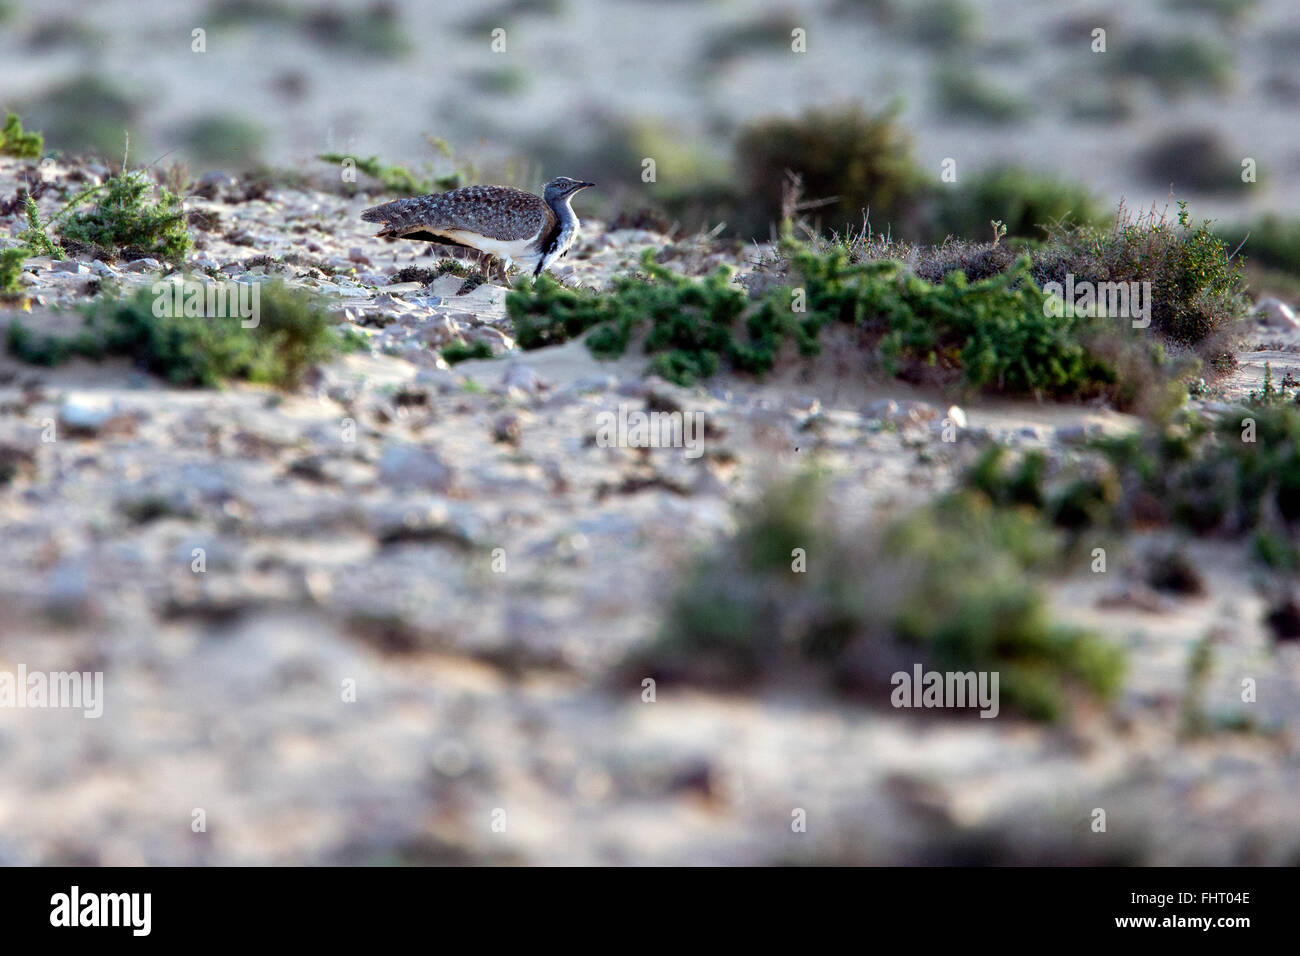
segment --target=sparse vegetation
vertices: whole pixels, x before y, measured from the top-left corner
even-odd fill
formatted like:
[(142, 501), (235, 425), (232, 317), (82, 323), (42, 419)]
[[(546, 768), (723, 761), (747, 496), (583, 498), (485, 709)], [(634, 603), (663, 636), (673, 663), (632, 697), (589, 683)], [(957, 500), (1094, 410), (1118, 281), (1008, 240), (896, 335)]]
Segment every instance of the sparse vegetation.
[(908, 218), (922, 194), (924, 178), (912, 158), (910, 140), (891, 110), (871, 116), (856, 108), (813, 111), (798, 119), (775, 119), (756, 122), (742, 131), (735, 150), (745, 190), (758, 204), (762, 224), (779, 221), (787, 212), (782, 203), (788, 181), (787, 170), (801, 177), (804, 193), (815, 201), (835, 200), (818, 207), (817, 217), (836, 229), (861, 225), (866, 210), (878, 228), (888, 223), (897, 228)]
[(950, 50), (973, 42), (977, 37), (977, 19), (974, 9), (963, 0), (925, 0), (912, 9), (903, 29), (909, 38), (918, 43), (944, 50)]
[(1123, 655), (1089, 633), (1052, 624), (1037, 580), (1059, 549), (1058, 534), (1028, 512), (994, 507), (970, 494), (951, 495), (878, 533), (849, 529), (823, 512), (817, 479), (808, 476), (773, 487), (745, 516), (735, 538), (687, 567), (672, 600), (659, 643), (636, 662), (637, 674), (648, 670), (678, 679), (734, 683), (780, 680), (815, 673), (842, 691), (883, 706), (890, 698), (891, 675), (919, 660), (927, 668), (951, 671), (999, 671), (1002, 700), (1034, 718), (1052, 719), (1064, 714), (1072, 693), (1080, 691), (1107, 698), (1117, 691), (1123, 671)]
[(1150, 181), (1160, 186), (1171, 186), (1175, 192), (1196, 191), (1213, 194), (1231, 193), (1246, 188), (1247, 184), (1243, 182), (1240, 157), (1224, 144), (1219, 135), (1211, 130), (1185, 130), (1166, 135), (1146, 149), (1141, 159), (1143, 171)]
[(316, 41), (371, 56), (404, 56), (410, 52), (411, 44), (401, 22), (397, 5), (387, 0), (377, 0), (364, 9), (351, 9), (333, 5), (300, 7), (273, 0), (262, 2), (255, 0), (219, 0), (209, 10), (208, 19), (218, 27), (235, 26), (247, 23), (277, 23), (299, 30)]
[(286, 388), (295, 387), (309, 367), (357, 344), (353, 337), (340, 332), (314, 300), (276, 281), (261, 286), (256, 326), (245, 328), (240, 318), (177, 314), (165, 305), (161, 316), (155, 315), (156, 296), (147, 288), (128, 298), (103, 297), (85, 309), (85, 327), (74, 336), (62, 337), (38, 333), (16, 318), (8, 328), (7, 349), (15, 358), (32, 364), (57, 365), (75, 356), (97, 360), (122, 355), (177, 386), (215, 387), (228, 380), (243, 380)]
[(924, 280), (895, 261), (853, 263), (843, 247), (823, 251), (793, 250), (784, 284), (765, 290), (752, 302), (730, 282), (725, 268), (704, 279), (686, 278), (655, 264), (648, 253), (641, 262), (650, 281), (624, 277), (606, 295), (568, 290), (546, 277), (515, 289), (506, 300), (520, 346), (529, 349), (560, 342), (594, 329), (586, 341), (595, 355), (618, 356), (640, 335), (654, 371), (671, 381), (687, 385), (714, 374), (723, 364), (754, 375), (770, 371), (787, 344), (804, 357), (818, 354), (821, 330), (841, 322), (857, 329), (862, 347), (888, 373), (910, 380), (1001, 392), (1081, 398), (1103, 396), (1124, 408), (1143, 402), (1153, 382), (1161, 389), (1173, 373), (1158, 347), (1121, 329), (1103, 330), (1098, 320), (1084, 315), (1052, 314), (1033, 278), (1028, 257), (987, 278), (970, 283), (962, 272), (952, 272), (936, 283)]
[[(144, 174), (137, 171), (110, 177), (92, 209), (73, 213), (60, 231), (64, 243), (74, 242), (107, 250), (114, 255), (124, 252), (139, 256), (153, 256), (172, 261), (181, 261), (193, 244), (187, 230), (181, 199), (164, 186), (154, 186)], [(150, 200), (149, 194), (156, 191), (158, 199)]]
[(1190, 349), (1220, 372), (1234, 367), (1232, 332), (1246, 308), (1240, 263), (1230, 259), (1231, 251), (1215, 233), (1208, 220), (1193, 225), (1185, 203), (1181, 201), (1175, 222), (1154, 211), (1133, 217), (1122, 208), (1111, 229), (1069, 225), (1051, 230), (1046, 246), (1034, 255), (1033, 275), (1040, 282), (1064, 282), (1067, 272), (1077, 281), (1151, 282), (1151, 328), (1176, 345)]
[(17, 247), (0, 250), (0, 294), (13, 294), (20, 290), (19, 278), (22, 270), (22, 264), (29, 255), (29, 251), (24, 247)]
[(966, 476), (965, 484), (996, 503), (1030, 507), (1058, 527), (1074, 531), (1089, 529), (1124, 531), (1145, 528), (1175, 528), (1201, 536), (1252, 537), (1258, 554), (1269, 564), (1285, 567), (1296, 555), (1292, 542), (1300, 525), (1300, 409), (1291, 404), (1258, 407), (1239, 416), (1226, 415), (1212, 425), (1190, 416), (1163, 424), (1150, 424), (1132, 434), (1094, 439), (1081, 459), (1051, 471), (1033, 454), (1014, 462), (1005, 447), (991, 446)]
[(35, 132), (25, 132), (20, 119), (16, 113), (7, 111), (3, 126), (0, 130), (0, 154), (18, 158), (38, 158), (44, 149), (44, 140), (42, 134)]
[(982, 78), (969, 67), (943, 65), (936, 71), (934, 81), (934, 95), (936, 108), (951, 119), (997, 124), (1013, 123), (1026, 117), (1032, 111), (1029, 101)]
[(941, 192), (938, 238), (951, 235), (968, 239), (982, 234), (993, 219), (1005, 224), (1008, 236), (1041, 240), (1047, 237), (1052, 227), (1059, 223), (1098, 225), (1104, 220), (1095, 199), (1086, 188), (1047, 175), (1016, 167), (998, 167), (975, 176), (960, 186), (954, 186)]
[(199, 119), (188, 125), (184, 131), (183, 138), (189, 153), (197, 160), (207, 163), (240, 163), (242, 168), (255, 167), (265, 140), (265, 133), (260, 126), (237, 116), (225, 115), (215, 115)]
[(708, 38), (700, 54), (702, 70), (709, 71), (744, 55), (769, 49), (789, 48), (793, 30), (800, 25), (793, 13), (771, 12), (749, 20), (742, 24), (733, 24), (719, 30)]
[(1235, 250), (1240, 246), (1242, 255), (1250, 263), (1267, 269), (1284, 271), (1300, 275), (1300, 219), (1285, 219), (1270, 214), (1248, 224), (1217, 226), (1216, 231), (1229, 249)]
[(440, 354), (444, 360), (453, 365), (466, 360), (483, 359), (492, 359), (492, 349), (488, 343), (479, 341), (471, 344), (460, 342), (453, 343), (441, 349)]
[(56, 148), (73, 151), (88, 151), (120, 161), (125, 143), (125, 133), (129, 132), (132, 145), (138, 151), (144, 143), (135, 126), (140, 117), (140, 102), (135, 95), (124, 90), (111, 81), (94, 74), (86, 73), (74, 77), (50, 90), (28, 106), (29, 118), (42, 129), (47, 143)]
[(351, 163), (356, 170), (378, 181), (383, 192), (403, 196), (413, 196), (453, 189), (462, 185), (463, 177), (459, 172), (424, 180), (404, 166), (396, 164), (388, 165), (381, 163), (377, 156), (361, 158), (351, 154), (325, 153), (317, 157), (323, 162), (339, 165)]
[(1167, 95), (1175, 95), (1197, 90), (1226, 91), (1230, 86), (1234, 69), (1231, 54), (1224, 48), (1208, 41), (1192, 37), (1161, 38), (1143, 37), (1129, 42), (1116, 51), (1121, 74), (1146, 79)]

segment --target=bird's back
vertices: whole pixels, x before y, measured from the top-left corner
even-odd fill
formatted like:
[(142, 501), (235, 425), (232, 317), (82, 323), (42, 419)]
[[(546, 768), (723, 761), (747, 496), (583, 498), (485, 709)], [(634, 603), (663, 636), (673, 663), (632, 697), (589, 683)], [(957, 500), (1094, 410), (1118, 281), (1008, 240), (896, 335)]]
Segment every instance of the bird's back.
[(361, 218), (367, 221), (384, 223), (386, 228), (378, 234), (397, 236), (416, 231), (450, 230), (467, 232), (498, 240), (525, 239), (537, 235), (554, 215), (540, 197), (511, 187), (478, 185), (459, 188), (443, 193), (400, 199), (363, 211)]

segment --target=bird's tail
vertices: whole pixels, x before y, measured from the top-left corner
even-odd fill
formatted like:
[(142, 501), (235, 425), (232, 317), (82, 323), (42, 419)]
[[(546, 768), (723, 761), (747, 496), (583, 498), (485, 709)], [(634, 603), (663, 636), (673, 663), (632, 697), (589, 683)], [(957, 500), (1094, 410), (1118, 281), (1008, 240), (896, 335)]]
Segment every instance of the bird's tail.
[(365, 221), (385, 224), (385, 228), (379, 232), (378, 236), (394, 235), (408, 224), (414, 211), (411, 199), (406, 198), (391, 201), (378, 206), (368, 208), (362, 211), (361, 219)]

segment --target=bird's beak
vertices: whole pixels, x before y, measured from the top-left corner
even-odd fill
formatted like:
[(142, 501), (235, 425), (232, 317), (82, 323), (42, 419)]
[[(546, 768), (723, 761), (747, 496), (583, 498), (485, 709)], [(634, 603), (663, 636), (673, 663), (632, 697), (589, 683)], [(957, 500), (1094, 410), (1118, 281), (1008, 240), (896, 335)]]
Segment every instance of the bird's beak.
[(597, 184), (593, 182), (581, 182), (578, 188), (582, 189), (596, 186)]

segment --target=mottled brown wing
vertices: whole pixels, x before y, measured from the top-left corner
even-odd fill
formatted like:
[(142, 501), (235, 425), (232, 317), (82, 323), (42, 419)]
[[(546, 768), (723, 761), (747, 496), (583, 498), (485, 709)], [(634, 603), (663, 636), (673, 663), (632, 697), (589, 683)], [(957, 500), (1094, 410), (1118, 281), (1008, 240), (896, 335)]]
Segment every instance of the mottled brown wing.
[(401, 236), (420, 231), (436, 233), (442, 230), (463, 230), (499, 240), (530, 238), (550, 224), (553, 214), (543, 200), (532, 194), (508, 187), (496, 186), (469, 186), (443, 193), (398, 200), (365, 210), (362, 214), (362, 220), (385, 223), (386, 227), (379, 235)]

